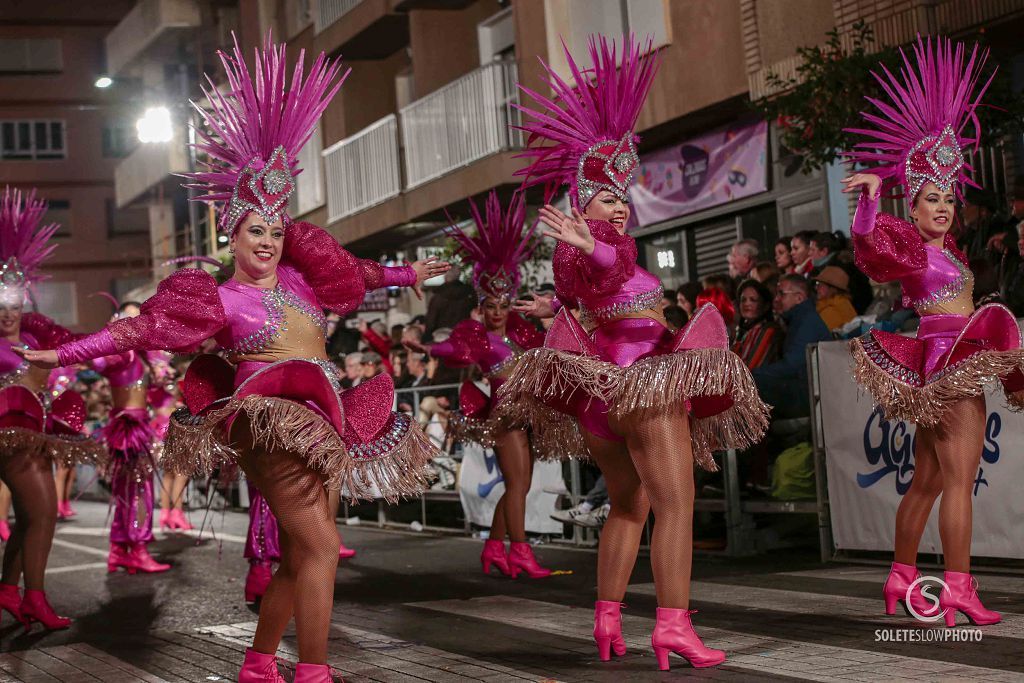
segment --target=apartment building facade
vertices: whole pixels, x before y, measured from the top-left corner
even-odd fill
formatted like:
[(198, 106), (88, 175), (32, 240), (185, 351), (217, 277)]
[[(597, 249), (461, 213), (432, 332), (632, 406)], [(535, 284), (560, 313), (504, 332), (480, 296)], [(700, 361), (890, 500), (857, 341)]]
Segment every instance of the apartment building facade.
[(91, 294), (103, 290), (122, 296), (151, 275), (146, 216), (137, 210), (119, 208), (115, 199), (114, 168), (132, 149), (134, 136), (131, 130), (129, 94), (117, 88), (97, 89), (94, 82), (105, 72), (103, 39), (128, 11), (133, 3), (119, 0), (93, 4), (85, 14), (80, 3), (64, 0), (36, 3), (19, 0), (0, 4), (0, 185), (34, 189), (50, 203), (46, 220), (60, 223), (57, 248), (46, 269), (51, 278), (37, 287), (34, 296), (40, 311), (77, 330), (95, 330), (111, 316), (110, 303)]
[[(512, 173), (523, 164), (515, 155), (524, 139), (510, 124), (517, 123), (518, 81), (533, 89), (541, 88), (539, 56), (563, 74), (562, 40), (576, 57), (584, 57), (588, 34), (621, 35), (625, 29), (652, 38), (661, 55), (661, 69), (638, 124), (642, 165), (633, 195), (636, 234), (645, 266), (671, 287), (723, 269), (730, 244), (740, 237), (754, 237), (768, 248), (777, 237), (801, 230), (847, 229), (850, 207), (836, 186), (843, 169), (837, 165), (811, 174), (799, 172), (799, 160), (779, 146), (774, 127), (753, 115), (749, 101), (770, 94), (768, 74), (793, 75), (798, 64), (797, 48), (821, 43), (832, 28), (846, 36), (857, 20), (867, 20), (883, 45), (907, 43), (919, 32), (958, 36), (985, 29), (1001, 59), (1015, 65), (1015, 41), (1024, 13), (1023, 0), (995, 0), (979, 3), (950, 0), (730, 0), (719, 2), (668, 0), (260, 0), (242, 5), (243, 33), (254, 41), (270, 27), (294, 48), (340, 55), (353, 70), (305, 151), (293, 213), (326, 227), (353, 250), (371, 256), (438, 242), (446, 208), (463, 215), (464, 200), (496, 189), (508, 195), (518, 184)], [(989, 182), (1007, 185), (1016, 175), (1011, 154), (1000, 153), (982, 164), (994, 170)]]

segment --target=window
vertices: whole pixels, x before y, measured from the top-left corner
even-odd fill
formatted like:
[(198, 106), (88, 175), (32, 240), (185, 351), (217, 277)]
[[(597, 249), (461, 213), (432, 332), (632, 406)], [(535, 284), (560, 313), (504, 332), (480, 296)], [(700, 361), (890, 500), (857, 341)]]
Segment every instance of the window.
[(14, 74), (51, 73), (63, 71), (62, 54), (62, 45), (60, 39), (18, 38), (0, 38), (0, 74)]
[(108, 236), (113, 237), (124, 235), (145, 234), (149, 233), (149, 222), (148, 209), (144, 207), (136, 208), (117, 209), (115, 201), (111, 198), (106, 199)]
[(134, 148), (138, 141), (137, 133), (133, 128), (125, 124), (110, 124), (104, 126), (102, 139), (103, 153), (104, 158), (122, 158), (128, 155)]
[(577, 64), (587, 63), (587, 41), (592, 34), (599, 34), (614, 38), (621, 45), (621, 36), (633, 32), (643, 45), (650, 36), (654, 49), (671, 43), (668, 2), (664, 0), (591, 0), (579, 3), (565, 3), (564, 9), (553, 13), (550, 0), (545, 12), (548, 23), (548, 51), (552, 68), (563, 78), (570, 77), (560, 41), (563, 36)]
[(66, 155), (65, 146), (65, 121), (45, 120), (5, 120), (0, 123), (0, 159), (13, 160), (64, 159)]
[(71, 235), (72, 225), (72, 216), (70, 203), (68, 200), (52, 199), (47, 199), (48, 206), (47, 211), (41, 224), (46, 225), (56, 223), (60, 226), (55, 234), (57, 237), (67, 237)]
[(661, 279), (665, 287), (670, 289), (678, 287), (689, 281), (689, 267), (685, 231), (679, 230), (672, 233), (659, 235), (655, 237), (638, 239), (638, 244), (642, 249), (646, 269)]
[(49, 280), (36, 283), (32, 291), (32, 297), (36, 310), (43, 311), (57, 323), (64, 326), (78, 325), (77, 296), (76, 283), (72, 281), (59, 281)]

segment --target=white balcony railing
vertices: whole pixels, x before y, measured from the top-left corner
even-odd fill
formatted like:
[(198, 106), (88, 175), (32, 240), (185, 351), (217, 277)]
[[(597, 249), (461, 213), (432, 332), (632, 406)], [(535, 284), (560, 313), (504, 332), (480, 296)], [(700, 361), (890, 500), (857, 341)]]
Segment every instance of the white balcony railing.
[(316, 11), (315, 32), (317, 35), (359, 4), (362, 0), (318, 0), (318, 6)]
[(400, 118), (405, 154), (406, 188), (413, 188), (487, 156), (504, 150), (521, 147), (523, 134), (509, 125), (519, 121), (518, 111), (512, 106), (518, 102), (516, 62), (493, 62), (480, 68), (401, 109)]
[(402, 189), (398, 144), (398, 126), (396, 116), (391, 114), (350, 137), (336, 143), (323, 151), (327, 190), (328, 221), (333, 222), (399, 195)]

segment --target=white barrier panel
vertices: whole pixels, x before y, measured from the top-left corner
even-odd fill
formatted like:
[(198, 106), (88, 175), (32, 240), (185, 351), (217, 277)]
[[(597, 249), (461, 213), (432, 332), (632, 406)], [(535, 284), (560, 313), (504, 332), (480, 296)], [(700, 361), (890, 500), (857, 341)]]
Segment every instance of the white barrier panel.
[[(883, 420), (870, 395), (858, 387), (852, 378), (852, 361), (846, 342), (831, 342), (818, 345), (821, 403), (832, 528), (837, 548), (892, 551), (896, 510), (913, 477), (913, 424)], [(1001, 558), (1024, 558), (1024, 494), (1024, 416), (1006, 410), (1001, 389), (994, 386), (987, 396), (988, 415), (981, 463), (974, 484), (972, 555)], [(920, 553), (942, 552), (937, 526), (939, 501), (934, 506), (920, 548)]]
[[(458, 485), (461, 502), (467, 519), (478, 526), (490, 527), (495, 507), (505, 489), (502, 477), (493, 450), (485, 449), (475, 444), (465, 444)], [(543, 492), (544, 488), (563, 488), (561, 464), (552, 462), (535, 462), (530, 490), (527, 494), (525, 528), (530, 533), (559, 534), (563, 531), (563, 525), (549, 517), (555, 510), (557, 496)]]

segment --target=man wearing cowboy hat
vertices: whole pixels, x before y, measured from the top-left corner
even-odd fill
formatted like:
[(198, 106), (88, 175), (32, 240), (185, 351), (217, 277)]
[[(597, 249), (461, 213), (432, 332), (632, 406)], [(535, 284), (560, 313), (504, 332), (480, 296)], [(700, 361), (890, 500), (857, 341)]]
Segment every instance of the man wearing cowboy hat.
[(815, 284), (816, 296), (816, 309), (829, 330), (836, 330), (854, 319), (857, 314), (852, 304), (849, 291), (850, 276), (839, 266), (829, 265), (822, 269), (818, 275), (812, 278)]

